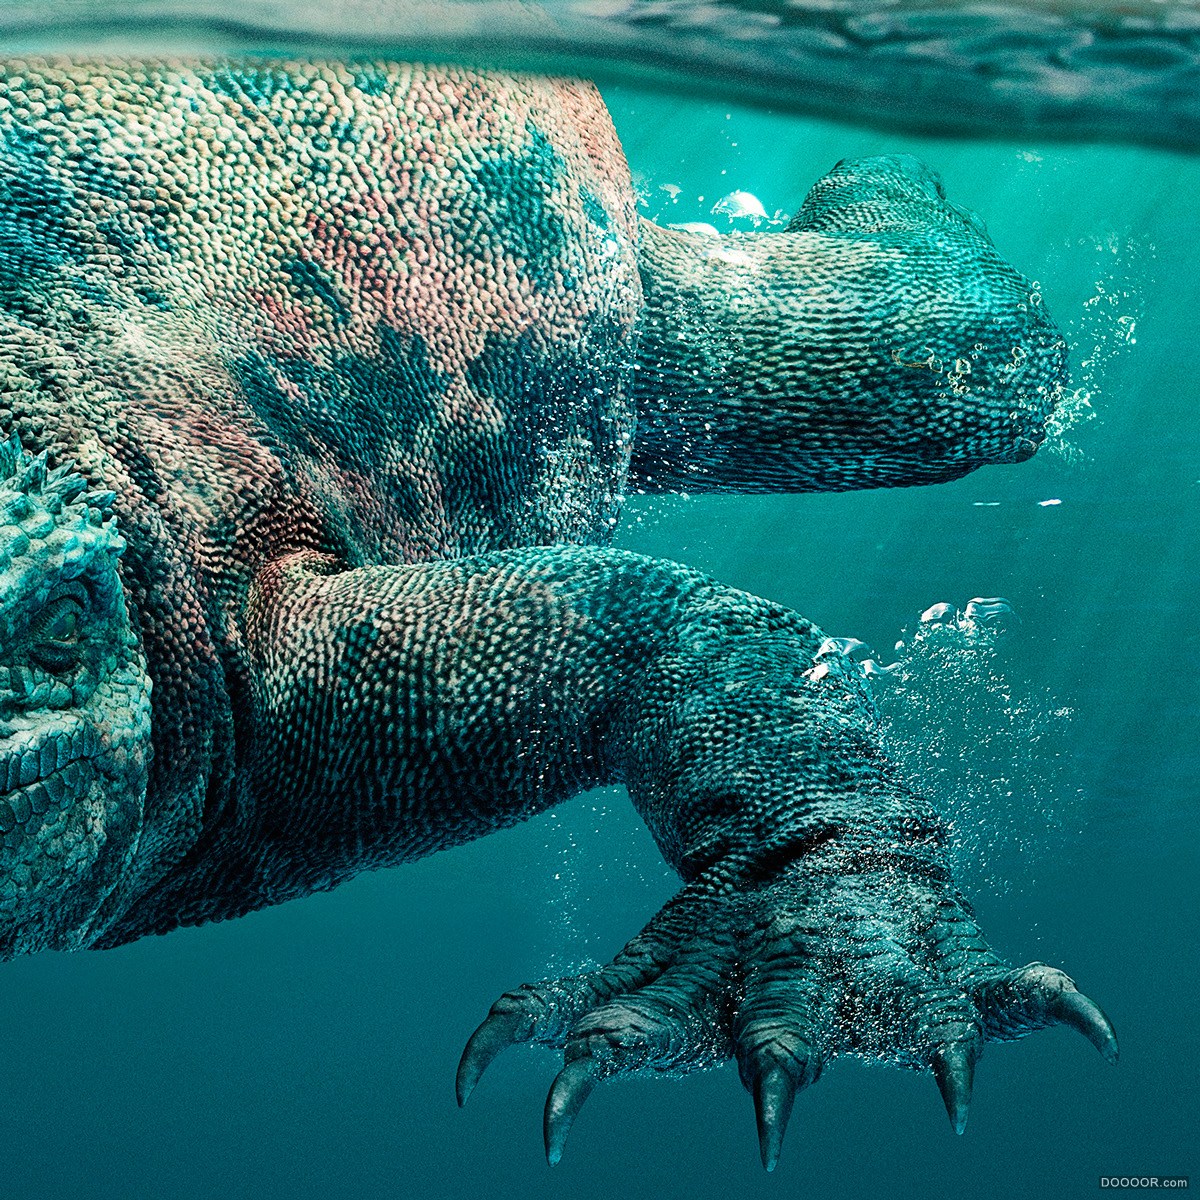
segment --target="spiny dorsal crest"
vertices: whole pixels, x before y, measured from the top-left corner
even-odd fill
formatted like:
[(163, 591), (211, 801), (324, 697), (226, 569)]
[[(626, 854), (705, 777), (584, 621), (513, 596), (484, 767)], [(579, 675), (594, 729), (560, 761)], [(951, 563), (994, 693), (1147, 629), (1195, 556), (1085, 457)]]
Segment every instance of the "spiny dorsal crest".
[(40, 513), (53, 518), (58, 525), (72, 523), (98, 528), (109, 535), (109, 548), (120, 554), (125, 543), (116, 532), (112, 511), (115, 493), (93, 489), (85, 477), (75, 471), (74, 461), (67, 461), (51, 469), (47, 467), (47, 451), (32, 455), (23, 448), (16, 432), (0, 444), (0, 524), (26, 525)]

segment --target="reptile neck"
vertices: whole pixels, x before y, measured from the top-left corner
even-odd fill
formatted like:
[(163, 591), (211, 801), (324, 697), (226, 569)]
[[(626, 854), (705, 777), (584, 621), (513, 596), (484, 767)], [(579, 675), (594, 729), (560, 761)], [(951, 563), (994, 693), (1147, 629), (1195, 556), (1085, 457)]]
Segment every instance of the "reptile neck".
[[(733, 490), (750, 489), (788, 445), (795, 445), (797, 427), (812, 419), (819, 398), (796, 390), (796, 375), (778, 360), (779, 348), (795, 345), (805, 288), (799, 287), (791, 243), (813, 235), (780, 233), (716, 235), (661, 228), (643, 220), (639, 256), (645, 304), (638, 352), (635, 391), (638, 421), (632, 468), (635, 486), (648, 491), (729, 490), (729, 480), (741, 481)], [(797, 466), (793, 453), (779, 467), (794, 476)]]

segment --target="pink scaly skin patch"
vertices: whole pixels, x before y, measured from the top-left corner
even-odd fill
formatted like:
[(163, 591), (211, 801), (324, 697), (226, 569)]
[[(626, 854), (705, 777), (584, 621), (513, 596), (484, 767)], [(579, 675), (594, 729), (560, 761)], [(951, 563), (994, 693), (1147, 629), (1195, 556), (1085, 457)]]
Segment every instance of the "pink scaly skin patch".
[[(557, 290), (533, 287), (518, 256), (501, 256), (464, 243), (451, 222), (479, 209), (479, 197), (472, 194), (468, 179), (481, 154), (502, 146), (514, 157), (530, 145), (529, 129), (552, 129), (562, 118), (551, 115), (543, 95), (505, 87), (480, 96), (482, 81), (471, 78), (454, 87), (436, 79), (414, 89), (406, 104), (418, 125), (401, 140), (393, 140), (380, 170), (370, 158), (354, 160), (356, 169), (339, 182), (339, 193), (321, 197), (321, 216), (307, 222), (313, 238), (309, 251), (357, 302), (347, 333), (351, 338), (368, 337), (381, 321), (407, 334), (421, 334), (429, 343), (431, 365), (443, 373), (460, 373), (478, 356), (489, 333), (515, 337), (532, 330), (551, 342), (573, 343), (610, 302), (607, 293), (573, 302)], [(570, 250), (569, 268), (581, 277), (596, 241), (579, 219), (579, 183), (572, 174), (562, 183), (561, 216)], [(602, 114), (600, 98), (586, 85), (556, 85), (551, 90), (560, 103), (566, 94), (575, 99), (573, 115), (582, 128)], [(571, 129), (558, 132), (554, 147), (566, 163), (586, 154)], [(622, 196), (613, 207), (630, 241), (636, 236), (628, 201)], [(605, 180), (614, 201), (622, 193)], [(405, 282), (402, 291), (388, 282), (398, 277)], [(361, 228), (364, 212), (370, 227)]]
[[(257, 64), (242, 71), (199, 63), (107, 64), (65, 61), (33, 64), (39, 99), (24, 96), (24, 64), (12, 63), (0, 90), (0, 126), (34, 127), (47, 173), (74, 194), (73, 206), (88, 217), (70, 230), (72, 269), (107, 293), (97, 320), (108, 346), (117, 325), (128, 354), (100, 365), (115, 390), (148, 399), (175, 430), (189, 428), (189, 405), (173, 411), (157, 385), (164, 372), (207, 377), (208, 408), (224, 392), (233, 411), (244, 388), (295, 411), (295, 449), (309, 504), (355, 543), (355, 556), (411, 559), (539, 541), (605, 539), (628, 457), (632, 423), (629, 389), (634, 327), (641, 300), (632, 189), (607, 113), (591, 85), (386, 65)], [(546, 375), (593, 374), (607, 411), (546, 422), (514, 372), (523, 364)], [(314, 419), (355, 387), (380, 450), (367, 475), (347, 465), (355, 456)], [(449, 478), (483, 461), (493, 476), (489, 502), (468, 531)], [(529, 509), (529, 478), (502, 478), (514, 427), (525, 429), (515, 456), (540, 474), (543, 502)], [(252, 444), (212, 448), (212, 455), (252, 453), (264, 435), (235, 421)], [(168, 455), (162, 464), (186, 492), (196, 489), (186, 467)], [(386, 373), (408, 354), (414, 370), (360, 384), (365, 372)], [(211, 519), (238, 511), (238, 495), (215, 500)], [(392, 495), (380, 494), (378, 470), (393, 473)], [(538, 423), (540, 451), (527, 440)]]

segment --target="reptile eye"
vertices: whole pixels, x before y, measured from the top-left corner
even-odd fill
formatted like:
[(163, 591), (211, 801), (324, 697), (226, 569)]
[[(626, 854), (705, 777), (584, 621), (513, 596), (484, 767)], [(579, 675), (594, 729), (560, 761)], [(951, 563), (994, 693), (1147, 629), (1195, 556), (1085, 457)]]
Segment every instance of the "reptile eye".
[(49, 605), (33, 628), (33, 636), (30, 648), (32, 656), (41, 666), (51, 671), (61, 671), (72, 667), (76, 663), (82, 632), (83, 603), (74, 594), (60, 597)]
[(80, 609), (76, 606), (63, 607), (54, 615), (49, 623), (44, 627), (43, 634), (48, 640), (61, 644), (74, 644), (78, 639), (80, 631)]

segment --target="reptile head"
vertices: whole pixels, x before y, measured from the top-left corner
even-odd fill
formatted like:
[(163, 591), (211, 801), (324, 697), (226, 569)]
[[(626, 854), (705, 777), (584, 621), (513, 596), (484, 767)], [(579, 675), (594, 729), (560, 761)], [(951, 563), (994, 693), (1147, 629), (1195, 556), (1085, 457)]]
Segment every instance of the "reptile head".
[(45, 454), (29, 456), (15, 436), (0, 445), (0, 959), (48, 947), (70, 949), (89, 943), (98, 914), (132, 856), (143, 814), (150, 732), (149, 679), (130, 619), (117, 566), (124, 543), (110, 514), (113, 494), (96, 492), (67, 464), (48, 471)]
[[(876, 252), (862, 264), (857, 286), (880, 298), (869, 336), (868, 357), (883, 352), (883, 365), (869, 368), (901, 424), (898, 431), (927, 470), (920, 482), (955, 477), (984, 464), (1020, 462), (1030, 458), (1044, 439), (1052, 410), (1062, 399), (1068, 376), (1066, 340), (1047, 312), (1038, 286), (1000, 257), (980, 217), (948, 199), (939, 175), (908, 154), (842, 160), (816, 184), (787, 228), (861, 239)], [(842, 362), (838, 370), (849, 372), (854, 364)], [(848, 325), (859, 316), (848, 312)]]

